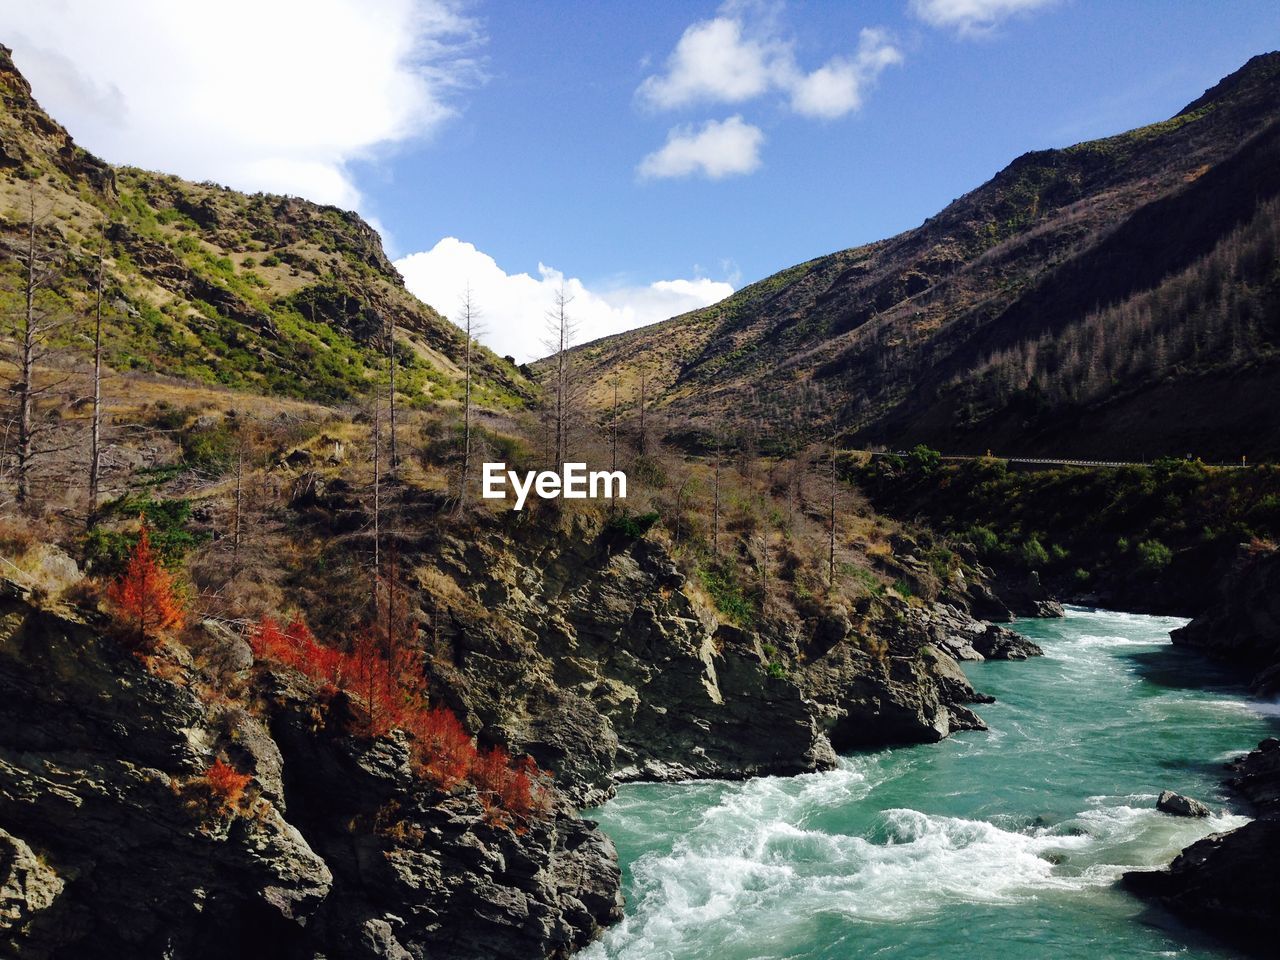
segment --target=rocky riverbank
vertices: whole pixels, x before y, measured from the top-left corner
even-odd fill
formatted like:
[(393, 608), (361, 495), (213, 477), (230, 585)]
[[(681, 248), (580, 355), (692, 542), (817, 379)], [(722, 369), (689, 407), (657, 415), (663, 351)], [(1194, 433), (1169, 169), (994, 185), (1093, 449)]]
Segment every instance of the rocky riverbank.
[(1168, 868), (1158, 871), (1126, 872), (1122, 882), (1132, 892), (1157, 903), (1260, 956), (1273, 956), (1277, 925), (1276, 903), (1280, 903), (1280, 873), (1275, 868), (1280, 859), (1280, 741), (1273, 738), (1260, 742), (1258, 749), (1232, 763), (1228, 784), (1254, 807), (1259, 818), (1234, 831), (1211, 835), (1185, 849)]
[(726, 622), (687, 579), (661, 542), (627, 537), (587, 520), (570, 519), (568, 530), (536, 525), (515, 535), (493, 524), (464, 539), (444, 536), (420, 555), (426, 581), (446, 585), (436, 641), (436, 685), (473, 728), (499, 731), (498, 738), (557, 772), (558, 782), (578, 804), (589, 805), (609, 797), (616, 782), (801, 773), (833, 767), (836, 751), (856, 746), (935, 741), (957, 730), (984, 728), (969, 706), (983, 701), (958, 666), (957, 659), (1016, 658), (1040, 652), (1031, 642), (971, 616), (967, 591), (927, 604), (890, 596), (839, 603), (803, 614), (762, 618), (749, 628)]

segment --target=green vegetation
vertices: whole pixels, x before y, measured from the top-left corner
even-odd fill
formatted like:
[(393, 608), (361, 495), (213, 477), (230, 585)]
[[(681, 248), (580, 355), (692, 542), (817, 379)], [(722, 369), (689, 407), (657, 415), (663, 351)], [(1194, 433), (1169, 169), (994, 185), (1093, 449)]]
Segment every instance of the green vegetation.
[(643, 537), (659, 519), (659, 514), (655, 512), (634, 515), (625, 510), (610, 519), (606, 525), (606, 530), (618, 534), (627, 539), (637, 539)]
[(757, 614), (757, 603), (747, 595), (734, 567), (720, 560), (697, 569), (699, 579), (718, 610), (742, 626), (749, 626)]
[[(1184, 596), (1177, 605), (1191, 607), (1200, 595), (1211, 595), (1216, 585), (1206, 570), (1215, 562), (1229, 562), (1237, 545), (1254, 539), (1280, 539), (1280, 467), (1261, 466), (1247, 469), (1210, 468), (1198, 462), (1166, 458), (1148, 466), (1105, 469), (1068, 468), (1028, 472), (1010, 471), (1004, 463), (988, 459), (944, 466), (932, 473), (881, 457), (855, 472), (877, 506), (895, 516), (921, 517), (983, 562), (1011, 571), (1037, 571), (1067, 597), (1101, 583), (1141, 603), (1142, 594), (1161, 589)], [(1082, 568), (1079, 558), (1088, 558), (1089, 569)]]
[(85, 536), (84, 555), (87, 568), (96, 574), (114, 576), (121, 572), (138, 541), (138, 532), (109, 529), (104, 523), (139, 518), (149, 529), (151, 545), (167, 567), (179, 567), (188, 553), (207, 539), (207, 535), (194, 532), (191, 528), (192, 504), (189, 499), (154, 499), (149, 496), (126, 496), (106, 504), (99, 517), (99, 522)]

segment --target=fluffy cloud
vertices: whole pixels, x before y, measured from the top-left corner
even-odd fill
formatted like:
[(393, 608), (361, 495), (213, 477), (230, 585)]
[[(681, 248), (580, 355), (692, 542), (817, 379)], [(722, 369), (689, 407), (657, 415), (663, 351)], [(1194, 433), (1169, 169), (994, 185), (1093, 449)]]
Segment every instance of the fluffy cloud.
[(700, 174), (712, 180), (752, 172), (760, 166), (759, 152), (765, 137), (760, 129), (744, 122), (740, 116), (734, 116), (722, 121), (710, 121), (698, 128), (690, 126), (678, 127), (669, 132), (666, 145), (643, 159), (636, 170), (642, 179), (669, 178)]
[(833, 119), (860, 108), (865, 88), (885, 67), (902, 62), (902, 56), (899, 50), (890, 43), (886, 34), (881, 30), (863, 29), (860, 34), (858, 51), (853, 58), (836, 57), (824, 66), (806, 75), (796, 75), (790, 83), (792, 108), (797, 112), (808, 116)]
[(660, 320), (719, 301), (734, 291), (730, 284), (706, 279), (682, 279), (658, 281), (645, 286), (622, 286), (606, 289), (588, 289), (579, 278), (566, 278), (561, 272), (539, 263), (537, 278), (526, 273), (508, 274), (492, 258), (469, 243), (450, 237), (441, 240), (430, 250), (409, 255), (395, 262), (410, 290), (448, 316), (454, 316), (468, 286), (484, 332), (480, 339), (496, 351), (526, 362), (550, 353), (544, 345), (547, 315), (561, 286), (572, 299), (568, 311), (577, 325), (576, 342), (581, 343)]
[(859, 108), (865, 90), (885, 67), (901, 62), (902, 56), (884, 31), (865, 29), (860, 34), (858, 48), (853, 56), (838, 56), (812, 71), (805, 71), (797, 64), (792, 43), (780, 34), (774, 17), (747, 18), (748, 7), (727, 3), (715, 18), (689, 25), (666, 62), (664, 71), (646, 78), (636, 92), (641, 102), (654, 109), (675, 109), (703, 104), (742, 103), (774, 91), (784, 94), (795, 113), (833, 119)]
[(348, 165), (392, 144), (428, 134), (454, 112), (449, 99), (455, 88), (478, 81), (480, 72), (471, 55), (481, 38), (451, 0), (222, 0), (216, 5), (168, 0), (44, 0), (0, 5), (0, 31), (44, 107), (65, 124), (83, 145), (108, 159), (221, 182), (237, 188), (287, 193), (352, 208), (361, 202)]
[(788, 56), (788, 51), (775, 42), (765, 43), (745, 38), (743, 21), (727, 17), (719, 17), (688, 26), (668, 60), (666, 73), (647, 77), (638, 90), (640, 98), (656, 108), (671, 109), (699, 103), (737, 103), (760, 96), (774, 84), (776, 67)]
[(1047, 6), (1055, 0), (911, 0), (911, 10), (919, 19), (935, 27), (956, 29), (961, 35), (974, 35), (987, 32), (1008, 17)]

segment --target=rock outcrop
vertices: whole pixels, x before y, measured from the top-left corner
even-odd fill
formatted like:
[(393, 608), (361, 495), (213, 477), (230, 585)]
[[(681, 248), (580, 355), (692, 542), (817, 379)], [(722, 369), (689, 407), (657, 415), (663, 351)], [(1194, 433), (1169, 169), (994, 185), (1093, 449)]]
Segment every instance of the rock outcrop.
[[(621, 915), (620, 877), (611, 841), (565, 806), (519, 831), (491, 824), (472, 793), (443, 794), (412, 775), (405, 744), (391, 735), (369, 743), (346, 735), (341, 702), (325, 703), (298, 678), (262, 676), (261, 717), (217, 696), (199, 695), (199, 680), (183, 667), (180, 647), (153, 670), (124, 652), (95, 624), (37, 609), (8, 584), (0, 602), (0, 933), (8, 955), (48, 958), (169, 957), (184, 960), (232, 956), (380, 958), (560, 958), (574, 952)], [(204, 775), (216, 755), (252, 777), (242, 799), (224, 804), (202, 787)]]
[(1253, 690), (1262, 696), (1280, 692), (1280, 547), (1257, 544), (1242, 548), (1232, 569), (1222, 583), (1219, 601), (1208, 611), (1172, 634), (1173, 643), (1197, 648), (1216, 658), (1235, 664), (1253, 672)]
[(980, 660), (971, 643), (989, 628), (956, 608), (887, 598), (874, 609), (829, 611), (809, 618), (767, 619), (747, 629), (722, 621), (656, 540), (621, 538), (586, 519), (570, 518), (567, 532), (531, 522), (515, 536), (494, 526), (464, 540), (446, 537), (429, 548), (431, 582), (452, 582), (454, 599), (440, 616), (436, 649), (437, 684), (472, 727), (500, 731), (500, 739), (556, 771), (558, 783), (580, 804), (607, 798), (616, 782), (799, 773), (833, 767), (836, 748), (933, 741), (957, 731), (984, 727), (967, 705), (981, 701), (956, 663), (957, 650)]

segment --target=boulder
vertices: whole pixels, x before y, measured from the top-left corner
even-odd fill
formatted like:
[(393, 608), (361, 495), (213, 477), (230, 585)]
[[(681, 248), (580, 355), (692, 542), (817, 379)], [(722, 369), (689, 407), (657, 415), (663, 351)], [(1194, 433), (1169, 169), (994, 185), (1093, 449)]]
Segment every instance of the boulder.
[(1203, 803), (1168, 790), (1164, 790), (1158, 797), (1156, 806), (1159, 811), (1175, 816), (1197, 818), (1208, 817), (1212, 811)]
[(1029, 639), (1009, 629), (993, 624), (988, 624), (972, 641), (972, 646), (984, 657), (988, 659), (1015, 660), (1024, 660), (1030, 657), (1042, 656), (1044, 652), (1041, 647)]

